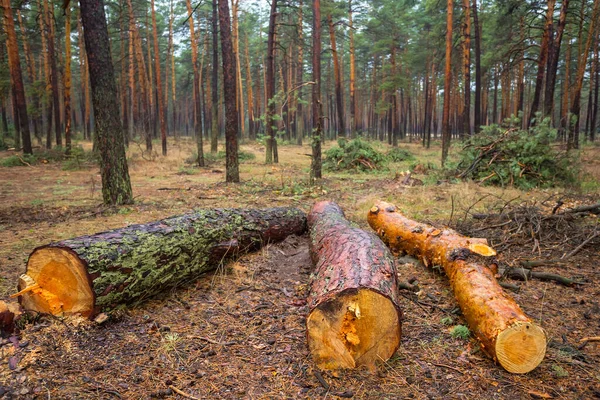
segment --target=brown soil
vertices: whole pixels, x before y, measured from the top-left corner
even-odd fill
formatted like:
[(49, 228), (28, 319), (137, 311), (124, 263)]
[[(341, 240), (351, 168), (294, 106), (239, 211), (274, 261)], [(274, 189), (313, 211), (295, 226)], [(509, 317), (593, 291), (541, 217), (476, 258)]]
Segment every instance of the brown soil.
[[(537, 280), (508, 282), (521, 286), (513, 296), (526, 313), (544, 327), (550, 340), (545, 361), (531, 373), (517, 376), (504, 371), (480, 351), (477, 340), (452, 337), (452, 327), (464, 323), (445, 277), (409, 259), (399, 259), (399, 280), (419, 283), (419, 293), (404, 291), (403, 339), (396, 355), (373, 370), (364, 369), (318, 374), (307, 351), (305, 327), (307, 286), (311, 270), (307, 237), (291, 237), (282, 243), (271, 245), (139, 307), (115, 312), (102, 324), (79, 319), (32, 315), (18, 335), (0, 340), (0, 399), (129, 399), (170, 398), (229, 399), (336, 398), (497, 399), (546, 398), (587, 399), (600, 398), (600, 343), (580, 344), (581, 338), (600, 335), (600, 240), (596, 238), (563, 264), (535, 268), (573, 278), (583, 284), (570, 287)], [(223, 184), (223, 165), (216, 164), (204, 170), (183, 165), (191, 146), (172, 149), (170, 157), (149, 163), (132, 153), (131, 170), (136, 205), (109, 209), (101, 206), (98, 170), (92, 166), (76, 171), (63, 171), (59, 163), (0, 169), (0, 296), (0, 300), (9, 300), (29, 253), (37, 246), (53, 241), (179, 214), (196, 207), (258, 207), (293, 204), (307, 211), (316, 199), (338, 200), (349, 218), (367, 230), (365, 214), (378, 197), (396, 204), (411, 217), (441, 225), (449, 222), (466, 234), (488, 237), (507, 265), (517, 265), (519, 260), (560, 258), (588, 238), (598, 218), (585, 217), (564, 225), (538, 224), (535, 216), (548, 214), (561, 196), (570, 204), (598, 202), (599, 197), (567, 196), (563, 191), (522, 192), (481, 187), (467, 183), (405, 187), (394, 179), (395, 171), (373, 175), (329, 175), (317, 189), (306, 186), (308, 147), (280, 146), (281, 166), (263, 166), (260, 146), (246, 146), (244, 150), (257, 154), (256, 160), (242, 164), (242, 185)], [(494, 211), (513, 206), (529, 206), (532, 218), (497, 227), (504, 222), (466, 219), (469, 214)], [(586, 156), (598, 160), (598, 152)]]

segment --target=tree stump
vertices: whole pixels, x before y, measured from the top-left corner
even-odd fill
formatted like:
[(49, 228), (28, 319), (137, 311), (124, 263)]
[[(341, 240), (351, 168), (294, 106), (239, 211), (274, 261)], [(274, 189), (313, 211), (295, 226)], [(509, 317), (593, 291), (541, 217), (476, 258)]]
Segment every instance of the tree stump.
[(517, 303), (498, 285), (493, 272), (496, 268), (495, 251), (487, 245), (487, 240), (465, 237), (450, 229), (439, 230), (429, 225), (418, 223), (403, 216), (394, 205), (379, 201), (368, 213), (369, 224), (393, 251), (402, 251), (420, 258), (426, 266), (433, 265), (441, 265), (449, 279), (456, 299), (471, 330), (479, 340), (484, 350), (506, 370), (515, 373), (526, 373), (537, 367), (544, 358), (546, 349), (546, 335), (542, 328), (525, 315)]
[(308, 302), (310, 312), (307, 321), (307, 332), (309, 349), (318, 367), (322, 369), (352, 368), (363, 365), (371, 367), (376, 361), (389, 359), (399, 347), (401, 332), (401, 310), (399, 306), (396, 271), (392, 255), (377, 236), (354, 227), (345, 218), (343, 212), (337, 204), (329, 202), (319, 202), (313, 206), (308, 218), (311, 239), (310, 251), (315, 269), (310, 287)]
[(56, 315), (78, 313), (85, 316), (92, 316), (101, 311), (108, 311), (119, 305), (138, 303), (166, 289), (175, 287), (194, 280), (203, 273), (217, 268), (225, 259), (259, 248), (269, 242), (280, 241), (292, 234), (302, 234), (306, 228), (306, 216), (302, 211), (292, 208), (269, 208), (260, 210), (242, 209), (221, 209), (203, 210), (150, 223), (134, 225), (89, 236), (84, 236), (47, 245), (36, 248), (29, 257), (25, 273), (19, 278), (19, 299), (24, 308), (49, 313)]

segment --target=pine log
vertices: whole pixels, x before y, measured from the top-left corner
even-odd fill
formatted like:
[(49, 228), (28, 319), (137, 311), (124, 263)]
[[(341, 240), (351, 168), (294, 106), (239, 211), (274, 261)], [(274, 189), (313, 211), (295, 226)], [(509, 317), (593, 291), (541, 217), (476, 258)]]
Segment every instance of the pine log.
[(544, 330), (526, 316), (519, 306), (500, 286), (495, 279), (493, 271), (496, 266), (495, 251), (487, 245), (485, 239), (468, 238), (450, 229), (439, 230), (429, 225), (418, 223), (403, 216), (394, 205), (379, 201), (368, 213), (369, 224), (393, 251), (403, 251), (420, 258), (426, 266), (433, 265), (441, 265), (449, 279), (457, 301), (470, 328), (480, 342), (485, 352), (509, 372), (518, 373), (526, 373), (538, 366), (544, 358), (546, 349), (546, 336)]
[(338, 205), (331, 202), (319, 202), (314, 205), (307, 219), (311, 236), (310, 251), (315, 270), (312, 277), (308, 299), (309, 313), (307, 320), (307, 333), (309, 349), (318, 367), (322, 369), (352, 368), (363, 365), (372, 367), (376, 361), (389, 359), (399, 347), (401, 332), (401, 310), (399, 306), (396, 270), (392, 255), (378, 237), (351, 225)]
[(109, 311), (120, 305), (135, 304), (166, 289), (172, 288), (193, 280), (203, 273), (217, 268), (224, 259), (259, 248), (267, 243), (279, 241), (292, 234), (302, 234), (306, 227), (306, 216), (302, 211), (292, 208), (270, 208), (261, 210), (243, 209), (222, 209), (200, 210), (187, 214), (145, 224), (140, 224), (54, 243), (36, 248), (29, 257), (25, 273), (19, 278), (19, 299), (24, 308), (58, 315), (78, 313), (90, 317), (101, 311)]

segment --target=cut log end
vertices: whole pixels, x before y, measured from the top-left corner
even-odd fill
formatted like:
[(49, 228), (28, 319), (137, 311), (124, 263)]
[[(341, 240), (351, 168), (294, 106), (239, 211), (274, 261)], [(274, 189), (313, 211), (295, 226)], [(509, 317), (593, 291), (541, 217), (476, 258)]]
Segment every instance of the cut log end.
[(57, 315), (72, 314), (76, 313), (85, 316), (90, 316), (94, 309), (94, 295), (85, 266), (79, 257), (69, 250), (56, 247), (44, 247), (35, 250), (28, 260), (27, 273), (20, 276), (18, 286), (19, 292), (15, 294), (24, 308)]
[(497, 337), (495, 349), (497, 359), (501, 366), (511, 373), (527, 373), (534, 369), (541, 363), (545, 356), (546, 348), (546, 336), (544, 330), (535, 324), (528, 322), (516, 323), (499, 333)]
[(365, 366), (370, 367), (374, 366), (376, 361), (387, 360), (393, 355), (399, 346), (401, 334), (400, 312), (390, 299), (377, 292), (367, 289), (344, 291), (335, 297), (320, 304), (312, 310), (307, 320), (308, 345), (316, 363), (319, 368), (332, 370)]

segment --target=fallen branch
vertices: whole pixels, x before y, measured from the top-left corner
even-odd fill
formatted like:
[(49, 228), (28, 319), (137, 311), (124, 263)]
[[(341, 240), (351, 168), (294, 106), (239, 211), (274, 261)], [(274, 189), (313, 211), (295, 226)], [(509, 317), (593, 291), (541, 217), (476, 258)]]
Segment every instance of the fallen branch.
[(507, 268), (501, 272), (502, 275), (512, 279), (515, 279), (525, 281), (533, 279), (536, 279), (544, 281), (553, 281), (566, 286), (572, 286), (576, 284), (580, 285), (584, 283), (582, 283), (563, 276), (557, 274), (534, 271), (521, 267), (514, 268)]
[(595, 336), (597, 337), (586, 337), (581, 339), (580, 342), (581, 343), (578, 348), (580, 350), (584, 348), (588, 343), (593, 342), (600, 342), (600, 336)]

